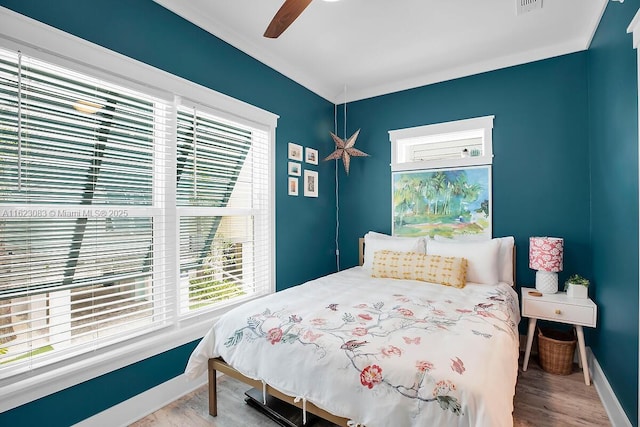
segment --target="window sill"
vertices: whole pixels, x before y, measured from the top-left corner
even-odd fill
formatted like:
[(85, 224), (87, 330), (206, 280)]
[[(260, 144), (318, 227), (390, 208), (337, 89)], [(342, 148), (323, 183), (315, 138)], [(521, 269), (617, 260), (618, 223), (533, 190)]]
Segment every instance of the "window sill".
[(185, 320), (178, 325), (157, 331), (145, 337), (139, 337), (123, 343), (72, 358), (58, 363), (35, 369), (26, 373), (20, 374), (0, 380), (0, 413), (22, 405), (132, 364), (180, 346), (202, 338), (220, 316), (236, 305), (231, 305), (221, 310)]

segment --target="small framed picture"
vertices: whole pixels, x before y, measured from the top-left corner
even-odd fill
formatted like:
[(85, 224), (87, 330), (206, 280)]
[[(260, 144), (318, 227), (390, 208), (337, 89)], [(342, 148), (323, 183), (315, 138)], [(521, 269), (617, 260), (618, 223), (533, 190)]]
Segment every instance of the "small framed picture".
[(289, 177), (288, 180), (288, 195), (293, 196), (298, 196), (298, 178), (294, 177)]
[(301, 165), (300, 163), (292, 162), (288, 162), (288, 175), (295, 176), (301, 176)]
[(304, 170), (304, 196), (309, 197), (318, 197), (318, 171)]
[(308, 163), (316, 165), (318, 164), (318, 151), (314, 149), (308, 147), (306, 148), (305, 149), (305, 161)]
[(288, 143), (288, 158), (291, 160), (302, 162), (303, 151), (303, 147), (300, 145), (293, 143), (289, 142), (291, 143)]

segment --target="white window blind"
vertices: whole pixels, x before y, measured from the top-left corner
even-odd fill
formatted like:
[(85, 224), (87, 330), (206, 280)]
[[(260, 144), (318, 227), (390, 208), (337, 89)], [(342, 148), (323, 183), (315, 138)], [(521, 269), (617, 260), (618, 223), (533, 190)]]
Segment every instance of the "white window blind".
[(194, 312), (205, 307), (224, 305), (230, 301), (264, 294), (270, 291), (269, 247), (269, 140), (267, 131), (230, 122), (214, 115), (193, 108), (179, 107), (178, 112), (177, 137), (177, 196), (180, 242), (180, 313)]
[(247, 299), (272, 292), (272, 234), (270, 126), (228, 120), (211, 112), (181, 105), (179, 96), (171, 102), (15, 53), (0, 49), (0, 379), (68, 357), (129, 340), (177, 324), (186, 316), (205, 315)]
[(0, 377), (129, 338), (165, 326), (172, 316), (173, 303), (164, 272), (166, 265), (160, 230), (164, 227), (165, 214), (157, 199), (162, 199), (165, 166), (163, 154), (167, 105), (164, 101), (12, 52), (0, 50)]

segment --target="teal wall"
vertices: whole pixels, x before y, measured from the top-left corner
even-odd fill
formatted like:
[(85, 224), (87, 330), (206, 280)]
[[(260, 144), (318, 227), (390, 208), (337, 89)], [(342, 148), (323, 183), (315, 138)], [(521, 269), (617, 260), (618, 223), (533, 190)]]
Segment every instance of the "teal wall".
[(632, 35), (625, 32), (640, 5), (640, 0), (627, 0), (623, 3), (609, 3), (589, 50), (588, 66), (589, 78), (589, 128), (591, 160), (591, 230), (594, 292), (599, 306), (598, 327), (590, 345), (619, 401), (634, 425), (638, 425), (638, 209), (638, 121), (637, 52), (632, 47)]
[[(319, 198), (293, 197), (287, 195), (287, 142), (293, 142), (318, 149), (321, 156), (329, 153), (334, 148), (329, 133), (333, 128), (334, 109), (333, 104), (149, 0), (95, 0), (87, 1), (65, 0), (48, 1), (36, 0), (0, 0), (0, 5), (97, 44), (279, 115), (276, 140), (276, 278), (278, 291), (335, 270), (335, 220), (334, 165), (330, 161), (310, 168), (319, 171)], [(14, 409), (0, 414), (0, 426), (43, 425), (52, 426), (73, 424), (176, 376), (182, 372), (195, 342)]]
[(565, 239), (565, 269), (560, 275), (561, 281), (575, 271), (590, 278), (591, 270), (589, 236), (589, 164), (587, 90), (587, 53), (574, 54), (431, 85), (348, 104), (347, 133), (362, 127), (357, 146), (372, 157), (352, 159), (350, 176), (342, 176), (339, 198), (342, 230), (340, 240), (345, 266), (355, 265), (357, 261), (354, 243), (359, 236), (371, 229), (384, 232), (391, 232), (391, 186), (389, 130), (495, 114), (493, 133), (493, 236), (514, 235), (517, 243), (517, 276), (519, 284), (534, 284), (535, 272), (528, 268), (528, 237), (536, 235), (560, 236)]

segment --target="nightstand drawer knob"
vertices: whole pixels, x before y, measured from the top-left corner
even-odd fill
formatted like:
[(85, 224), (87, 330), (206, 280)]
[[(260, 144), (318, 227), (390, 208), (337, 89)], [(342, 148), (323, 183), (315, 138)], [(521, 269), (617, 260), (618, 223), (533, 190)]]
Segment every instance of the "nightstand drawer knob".
[(562, 313), (560, 309), (556, 309), (555, 312), (555, 314), (559, 315), (562, 314)]

